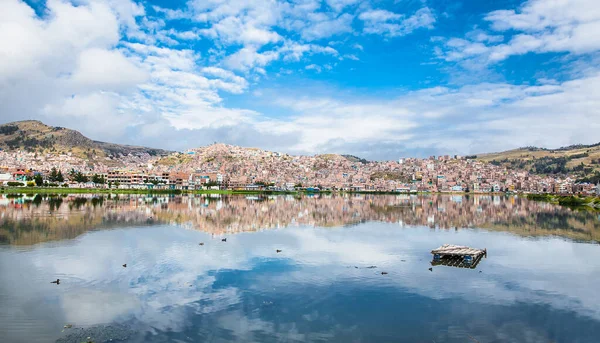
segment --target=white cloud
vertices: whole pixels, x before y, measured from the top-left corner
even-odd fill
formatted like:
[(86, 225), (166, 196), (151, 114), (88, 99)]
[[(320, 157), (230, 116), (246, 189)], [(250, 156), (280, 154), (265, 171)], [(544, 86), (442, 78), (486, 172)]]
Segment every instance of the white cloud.
[(43, 115), (53, 118), (62, 122), (78, 122), (83, 130), (91, 132), (102, 132), (104, 137), (111, 139), (120, 138), (125, 132), (127, 127), (135, 118), (132, 113), (120, 110), (121, 99), (116, 93), (97, 92), (84, 94), (80, 96), (75, 96), (58, 100), (45, 106), (42, 111)]
[(77, 57), (76, 52), (89, 47), (99, 47), (106, 48), (116, 45), (119, 40), (117, 18), (114, 12), (104, 4), (95, 2), (87, 6), (75, 6), (56, 0), (49, 0), (47, 4), (49, 12), (49, 18), (45, 21), (38, 19), (33, 10), (27, 5), (17, 0), (5, 0), (0, 5), (0, 77), (14, 77), (23, 76), (37, 71), (51, 75), (57, 75), (71, 68)]
[[(410, 155), (414, 151), (425, 151), (463, 154), (502, 150), (532, 145), (550, 147), (557, 147), (580, 143), (595, 143), (600, 125), (600, 118), (597, 114), (600, 98), (595, 91), (600, 85), (600, 73), (585, 78), (561, 83), (536, 86), (519, 86), (503, 83), (483, 83), (456, 88), (434, 87), (386, 99), (367, 98), (359, 96), (341, 96), (319, 97), (298, 95), (298, 91), (293, 92), (294, 96), (275, 98), (273, 105), (293, 111), (294, 115), (291, 119), (257, 122), (257, 128), (285, 133), (301, 132), (298, 142), (286, 151), (306, 153), (325, 152), (368, 154), (373, 158), (396, 158), (389, 153)], [(380, 154), (373, 152), (383, 148), (394, 147), (391, 151)], [(569, 121), (564, 121), (565, 113), (569, 114)], [(317, 70), (317, 66), (308, 68)], [(368, 150), (359, 150), (367, 146)]]
[(431, 10), (427, 7), (423, 7), (416, 12), (411, 16), (407, 18), (403, 15), (384, 10), (370, 10), (362, 13), (358, 16), (364, 23), (363, 32), (369, 34), (377, 34), (391, 37), (402, 36), (409, 34), (415, 30), (421, 28), (432, 28), (435, 22), (435, 18)]
[(390, 20), (397, 20), (403, 17), (402, 15), (398, 14), (385, 10), (372, 10), (361, 13), (358, 18), (364, 21), (384, 22)]
[[(156, 137), (176, 137), (181, 139), (164, 139), (170, 148), (185, 148), (206, 143), (205, 138), (224, 137), (238, 144), (272, 144), (265, 139), (277, 137), (277, 150), (307, 153), (326, 151), (352, 152), (362, 146), (372, 150), (358, 155), (389, 159), (400, 150), (413, 151), (433, 150), (459, 153), (476, 152), (485, 143), (489, 151), (524, 145), (558, 146), (574, 143), (593, 143), (598, 129), (598, 100), (593, 90), (598, 88), (598, 68), (591, 62), (577, 79), (535, 86), (480, 82), (459, 88), (436, 87), (381, 97), (345, 90), (333, 94), (304, 85), (302, 89), (261, 89), (258, 83), (263, 79), (284, 77), (296, 71), (307, 77), (336, 67), (336, 60), (356, 60), (364, 47), (350, 39), (355, 23), (364, 23), (363, 32), (391, 37), (405, 35), (419, 28), (429, 28), (436, 22), (432, 11), (426, 6), (411, 15), (368, 9), (351, 1), (331, 1), (328, 6), (311, 0), (290, 3), (266, 0), (237, 2), (223, 1), (192, 1), (187, 9), (175, 11), (157, 8), (161, 18), (149, 16), (142, 5), (129, 1), (79, 1), (77, 6), (58, 0), (48, 0), (44, 16), (39, 16), (24, 2), (16, 0), (0, 1), (0, 112), (3, 120), (37, 118), (53, 124), (81, 129), (92, 138), (139, 144), (138, 138), (156, 145)], [(444, 42), (446, 47), (438, 53), (446, 60), (488, 63), (526, 52), (567, 51), (579, 54), (596, 49), (596, 37), (587, 37), (597, 23), (595, 10), (583, 10), (591, 3), (578, 0), (570, 3), (530, 1), (516, 11), (493, 12), (486, 16), (494, 30), (475, 29), (463, 38), (434, 38), (433, 43)], [(268, 99), (265, 114), (239, 106), (228, 108), (225, 94), (242, 94), (253, 91), (264, 94), (260, 99)], [(189, 27), (177, 31), (168, 19), (184, 18)], [(323, 39), (343, 34), (338, 44)], [(194, 50), (195, 46), (206, 43), (210, 47), (205, 50)], [(565, 124), (565, 112), (574, 120)]]
[[(214, 66), (202, 69), (197, 66), (202, 55), (192, 50), (158, 47), (151, 44), (126, 42), (120, 34), (140, 34), (140, 29), (133, 18), (144, 13), (143, 8), (136, 4), (123, 1), (96, 1), (82, 2), (75, 6), (66, 2), (51, 0), (47, 2), (47, 14), (39, 18), (27, 4), (16, 0), (8, 0), (0, 3), (0, 112), (6, 113), (5, 120), (29, 118), (39, 118), (52, 124), (77, 128), (94, 138), (124, 140), (126, 129), (166, 118), (179, 126), (181, 119), (193, 113), (197, 121), (206, 125), (222, 125), (218, 122), (231, 123), (231, 118), (242, 118), (251, 111), (222, 108), (219, 92), (243, 93), (249, 84), (244, 78)], [(146, 24), (153, 33), (163, 26)]]
[[(342, 282), (369, 290), (373, 282), (432, 300), (463, 299), (478, 306), (500, 305), (504, 308), (525, 302), (558, 310), (567, 310), (586, 319), (600, 317), (600, 302), (590, 284), (600, 281), (597, 264), (585, 264), (599, 255), (594, 244), (574, 244), (563, 239), (549, 238), (542, 240), (518, 238), (510, 234), (477, 230), (434, 230), (424, 227), (411, 227), (382, 223), (367, 223), (339, 229), (312, 227), (290, 228), (229, 236), (226, 249), (217, 239), (213, 245), (209, 234), (192, 230), (162, 226), (91, 232), (67, 243), (41, 245), (18, 254), (4, 254), (2, 261), (11, 278), (2, 278), (0, 282), (3, 290), (37, 301), (45, 296), (42, 283), (20, 282), (33, 271), (43, 280), (49, 280), (59, 275), (73, 275), (68, 281), (74, 289), (49, 307), (45, 306), (29, 315), (44, 326), (49, 326), (47, 309), (52, 309), (52, 315), (89, 326), (135, 317), (145, 324), (162, 330), (183, 330), (190, 313), (212, 315), (219, 319), (211, 327), (235, 333), (241, 341), (256, 341), (261, 339), (253, 336), (240, 336), (256, 330), (264, 340), (265, 334), (274, 335), (271, 330), (283, 331), (279, 322), (275, 327), (255, 320), (258, 311), (249, 311), (251, 319), (239, 313), (223, 309), (254, 307), (255, 303), (245, 303), (241, 295), (246, 289), (257, 290), (268, 299), (290, 298), (299, 299), (305, 290), (301, 281), (316, 281), (324, 289), (332, 284)], [(449, 238), (461, 244), (486, 247), (495, 253), (495, 257), (484, 260), (479, 267), (485, 274), (462, 272), (462, 288), (440, 288), (438, 284), (455, 282), (458, 269), (440, 268), (431, 273), (426, 270), (427, 261), (418, 262), (431, 247), (446, 242)], [(244, 289), (223, 286), (214, 275), (228, 270), (260, 273), (261, 277), (248, 278), (252, 284), (243, 283)], [(274, 245), (282, 247), (286, 259), (291, 260), (294, 268), (263, 274), (265, 263), (279, 258), (273, 250), (264, 248)], [(374, 272), (346, 267), (376, 265), (378, 269), (391, 271), (384, 280)], [(291, 208), (291, 203), (281, 197), (270, 200), (269, 209)], [(351, 209), (368, 204), (370, 200), (356, 197), (346, 205)], [(558, 256), (550, 268), (546, 267), (548, 250)], [(95, 280), (105, 280), (90, 291), (78, 285), (86, 285)], [(389, 199), (390, 205), (406, 205), (403, 199)], [(329, 205), (322, 199), (311, 199), (322, 207)], [(120, 296), (110, 291), (111, 286), (124, 291)], [(131, 261), (126, 271), (119, 266), (124, 261)], [(531, 263), (524, 263), (511, 257), (517, 255)], [(195, 244), (200, 241), (209, 242), (201, 249)], [(307, 337), (295, 337), (299, 341), (312, 341)], [(16, 319), (9, 321), (3, 328), (15, 323)], [(49, 253), (60, 258), (48, 259)], [(89, 311), (98, 307), (103, 311)]]
[(117, 125), (128, 126), (122, 119), (131, 118), (118, 112), (120, 95), (111, 92), (128, 93), (135, 89), (137, 83), (145, 81), (147, 75), (129, 58), (114, 48), (120, 41), (119, 29), (136, 30), (130, 18), (139, 12), (134, 5), (121, 2), (117, 8), (112, 8), (109, 3), (97, 1), (83, 2), (77, 6), (57, 0), (50, 0), (46, 3), (47, 11), (44, 17), (38, 17), (28, 5), (16, 0), (7, 0), (0, 3), (0, 110), (3, 114), (3, 119), (50, 118), (66, 127), (75, 117), (85, 119), (76, 123), (93, 133), (104, 132), (110, 137), (117, 137), (120, 130)]
[(180, 31), (170, 30), (169, 33), (170, 34), (176, 38), (182, 40), (195, 40), (200, 39), (200, 34), (192, 30), (188, 31)]
[(344, 33), (352, 32), (352, 25), (353, 17), (350, 13), (345, 13), (337, 17), (321, 13), (317, 14), (313, 14), (309, 15), (309, 24), (302, 30), (301, 34), (304, 39), (311, 41), (329, 37)]
[[(488, 13), (484, 19), (490, 23), (491, 29), (511, 38), (505, 43), (497, 44), (505, 39), (503, 35), (490, 35), (480, 31), (475, 34), (471, 33), (460, 46), (453, 45), (454, 39), (448, 40), (447, 49), (442, 55), (448, 60), (453, 61), (476, 58), (483, 64), (501, 61), (515, 55), (521, 55), (531, 52), (539, 53), (556, 52), (567, 52), (575, 54), (584, 54), (600, 50), (600, 37), (596, 34), (600, 29), (600, 9), (595, 0), (570, 0), (556, 1), (528, 0), (517, 10), (499, 10)], [(510, 31), (516, 32), (512, 37)]]
[(326, 0), (326, 2), (331, 8), (337, 12), (340, 12), (348, 7), (359, 3), (361, 1), (357, 0)]
[[(294, 111), (295, 115), (291, 120), (282, 121), (278, 120), (267, 121), (257, 124), (259, 128), (265, 129), (269, 127), (277, 132), (285, 133), (302, 132), (300, 143), (289, 148), (294, 151), (307, 153), (319, 151), (326, 151), (339, 143), (349, 144), (376, 139), (382, 142), (391, 140), (399, 142), (407, 139), (409, 130), (417, 126), (411, 119), (414, 115), (398, 105), (395, 101), (383, 102), (375, 100), (362, 100), (344, 101), (331, 98), (291, 97), (287, 98), (277, 98), (274, 104)], [(318, 73), (322, 70), (320, 66), (310, 65), (306, 69), (315, 69)]]
[(247, 81), (242, 77), (235, 75), (233, 72), (216, 67), (206, 67), (201, 69), (204, 74), (210, 75), (226, 80), (232, 81), (236, 84), (240, 85), (241, 87), (246, 88), (247, 86)]
[(282, 39), (276, 32), (271, 31), (267, 28), (262, 28), (258, 27), (253, 23), (244, 23), (240, 18), (231, 16), (223, 19), (217, 23), (213, 24), (211, 28), (200, 30), (200, 33), (214, 39), (218, 39), (227, 44), (234, 44), (251, 45), (259, 47), (269, 43), (277, 42)]
[(72, 77), (72, 81), (79, 86), (106, 91), (125, 91), (133, 88), (137, 85), (145, 82), (148, 78), (148, 74), (133, 63), (118, 50), (109, 50), (93, 48), (82, 51), (80, 55)]
[(233, 54), (228, 56), (224, 61), (224, 65), (234, 70), (247, 71), (256, 68), (260, 68), (264, 67), (271, 62), (279, 58), (279, 53), (275, 51), (258, 52), (255, 47), (244, 47)]
[[(353, 0), (329, 0), (325, 6), (316, 0), (302, 0), (293, 2), (270, 0), (257, 0), (232, 2), (219, 0), (211, 1), (194, 0), (187, 3), (187, 8), (174, 10), (153, 6), (154, 11), (164, 15), (167, 20), (175, 20), (184, 18), (191, 21), (195, 27), (191, 30), (179, 32), (175, 30), (158, 30), (154, 37), (165, 44), (177, 45), (173, 38), (187, 40), (196, 39), (200, 36), (212, 40), (220, 54), (211, 54), (212, 59), (223, 67), (254, 74), (254, 80), (259, 75), (266, 75), (266, 66), (279, 59), (286, 61), (298, 61), (307, 53), (325, 53), (336, 57), (339, 53), (334, 49), (306, 43), (353, 32), (352, 26), (354, 17), (350, 10), (360, 2)], [(389, 35), (409, 34), (415, 27), (428, 26), (422, 20), (431, 14), (428, 9), (424, 8), (401, 24), (403, 28), (391, 28), (392, 31), (402, 30), (402, 33), (394, 32)], [(356, 49), (362, 49), (361, 45), (354, 45)]]
[(320, 73), (322, 70), (321, 66), (319, 66), (315, 64), (310, 64), (305, 67), (306, 70), (313, 70), (317, 72), (318, 73)]
[(335, 49), (329, 46), (322, 46), (315, 44), (301, 44), (293, 42), (288, 41), (281, 47), (277, 50), (283, 57), (283, 61), (299, 61), (306, 55), (323, 54), (325, 55), (338, 56), (339, 52)]

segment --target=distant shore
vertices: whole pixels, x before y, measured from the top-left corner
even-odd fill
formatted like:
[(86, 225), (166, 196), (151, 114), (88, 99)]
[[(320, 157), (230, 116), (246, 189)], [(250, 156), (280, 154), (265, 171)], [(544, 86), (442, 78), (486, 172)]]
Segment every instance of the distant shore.
[(377, 195), (399, 195), (422, 194), (470, 195), (504, 195), (507, 193), (499, 192), (487, 193), (467, 192), (420, 192), (412, 193), (389, 191), (369, 191), (323, 190), (318, 192), (303, 190), (285, 191), (263, 190), (205, 190), (151, 189), (123, 189), (91, 188), (72, 188), (50, 187), (4, 187), (0, 189), (0, 193), (11, 194), (213, 194), (234, 195), (239, 194), (254, 195), (311, 194), (354, 194)]

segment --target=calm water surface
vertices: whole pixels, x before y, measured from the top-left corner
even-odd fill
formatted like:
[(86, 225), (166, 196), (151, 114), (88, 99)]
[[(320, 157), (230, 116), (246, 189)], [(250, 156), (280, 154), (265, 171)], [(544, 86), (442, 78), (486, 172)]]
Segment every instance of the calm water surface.
[[(0, 342), (80, 342), (85, 341), (170, 342), (546, 342), (600, 342), (600, 221), (598, 213), (572, 210), (513, 197), (471, 196), (438, 196), (222, 197), (74, 196), (9, 198), (0, 194)], [(446, 243), (488, 248), (488, 257), (473, 269), (431, 265), (430, 250)], [(59, 277), (60, 285), (49, 283)]]

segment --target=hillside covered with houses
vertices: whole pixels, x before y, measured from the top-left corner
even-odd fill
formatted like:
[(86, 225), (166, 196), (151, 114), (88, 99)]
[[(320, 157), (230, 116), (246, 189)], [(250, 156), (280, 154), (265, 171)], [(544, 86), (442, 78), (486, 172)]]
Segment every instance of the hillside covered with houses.
[(295, 190), (299, 189), (380, 192), (472, 192), (477, 193), (500, 192), (552, 193), (565, 194), (597, 194), (600, 190), (593, 182), (582, 182), (574, 175), (562, 173), (537, 174), (526, 168), (516, 168), (512, 164), (498, 163), (493, 159), (482, 159), (475, 156), (431, 156), (427, 158), (400, 158), (394, 161), (369, 161), (355, 156), (334, 154), (296, 155), (217, 143), (183, 152), (173, 152), (157, 149), (121, 145), (94, 141), (73, 130), (48, 126), (38, 121), (21, 121), (0, 126), (0, 183), (5, 186), (20, 187), (45, 186), (49, 187), (194, 190), (209, 189), (268, 190)]

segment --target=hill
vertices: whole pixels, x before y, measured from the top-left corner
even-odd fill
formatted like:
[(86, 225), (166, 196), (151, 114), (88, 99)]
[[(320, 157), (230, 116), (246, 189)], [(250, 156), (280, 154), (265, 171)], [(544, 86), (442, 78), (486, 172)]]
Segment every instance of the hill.
[(159, 156), (170, 154), (172, 152), (166, 150), (135, 146), (123, 145), (103, 142), (91, 140), (77, 131), (61, 127), (48, 126), (41, 122), (36, 120), (24, 120), (0, 125), (0, 148), (9, 151), (17, 149), (40, 153), (51, 153), (55, 154), (68, 153), (83, 159), (93, 160), (118, 158), (121, 156), (134, 155), (138, 156), (142, 155)]
[(510, 168), (515, 168), (524, 169), (533, 174), (542, 175), (572, 174), (576, 176), (579, 181), (588, 181), (594, 183), (600, 181), (600, 143), (590, 145), (575, 145), (553, 149), (549, 149), (533, 147), (526, 147), (502, 152), (481, 154), (476, 156), (477, 160), (485, 161)]
[[(357, 178), (353, 177), (362, 166), (367, 166), (357, 158), (349, 158), (338, 154), (294, 155), (255, 148), (250, 148), (218, 143), (203, 147), (192, 149), (182, 153), (174, 153), (159, 159), (155, 163), (157, 167), (167, 169), (171, 171), (181, 171), (198, 170), (219, 172), (231, 178), (245, 182), (265, 182), (277, 179), (281, 181), (302, 183), (308, 178), (314, 179), (316, 185), (326, 180), (345, 173), (346, 182), (365, 182), (372, 173), (367, 173)], [(369, 168), (378, 170), (379, 166), (373, 163)]]

